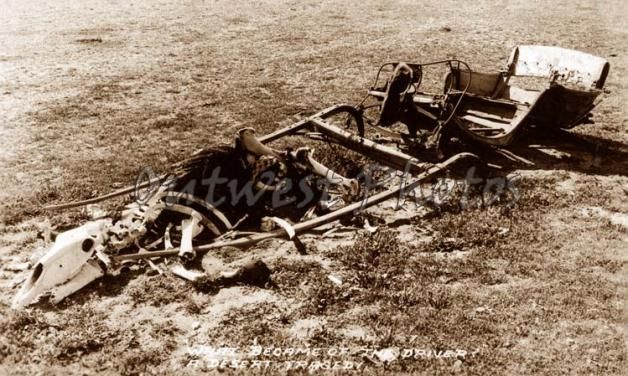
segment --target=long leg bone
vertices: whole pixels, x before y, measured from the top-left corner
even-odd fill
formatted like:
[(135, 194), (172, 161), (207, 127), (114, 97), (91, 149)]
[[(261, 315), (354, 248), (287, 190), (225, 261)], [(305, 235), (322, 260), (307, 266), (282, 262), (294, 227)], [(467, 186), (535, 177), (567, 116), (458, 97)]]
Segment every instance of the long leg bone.
[(355, 179), (350, 179), (343, 176), (334, 171), (315, 160), (312, 156), (313, 152), (308, 148), (298, 148), (294, 154), (294, 158), (301, 164), (305, 165), (308, 170), (326, 179), (331, 184), (336, 185), (340, 185), (350, 197), (357, 197), (360, 189), (358, 181)]
[[(187, 260), (191, 260), (195, 258), (196, 254), (193, 248), (192, 240), (195, 234), (195, 229), (200, 222), (200, 217), (193, 215), (188, 219), (183, 220), (181, 224), (181, 241), (179, 255), (182, 259)], [(196, 232), (199, 233), (198, 229)]]

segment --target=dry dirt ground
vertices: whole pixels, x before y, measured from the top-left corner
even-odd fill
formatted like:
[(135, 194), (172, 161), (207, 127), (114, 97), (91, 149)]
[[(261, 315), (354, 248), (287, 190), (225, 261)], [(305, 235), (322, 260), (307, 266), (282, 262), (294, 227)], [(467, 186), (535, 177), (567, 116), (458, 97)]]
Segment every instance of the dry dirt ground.
[[(287, 360), (355, 362), (366, 375), (387, 372), (498, 374), (621, 374), (626, 368), (626, 288), (628, 192), (628, 142), (625, 106), (628, 96), (628, 8), (623, 1), (374, 1), (144, 1), (1, 1), (0, 6), (0, 141), (0, 374), (132, 374), (213, 372), (209, 347), (240, 347), (240, 360), (252, 345), (285, 348), (321, 348), (322, 356), (261, 355), (252, 359), (272, 361), (271, 366), (256, 372), (289, 373)], [(595, 112), (596, 124), (579, 127), (576, 132), (598, 145), (561, 160), (539, 158), (537, 166), (516, 172), (518, 200), (510, 210), (498, 205), (458, 211), (453, 205), (423, 211), (412, 207), (400, 213), (384, 208), (374, 214), (390, 221), (373, 234), (352, 230), (324, 238), (304, 237), (309, 255), (298, 255), (291, 244), (274, 241), (227, 255), (235, 259), (254, 255), (263, 258), (274, 271), (272, 284), (262, 288), (241, 285), (210, 292), (180, 280), (139, 271), (126, 278), (101, 280), (55, 307), (41, 305), (18, 313), (9, 309), (20, 267), (44, 241), (38, 236), (48, 219), (52, 227), (65, 228), (86, 219), (80, 209), (55, 214), (41, 211), (39, 205), (90, 197), (130, 183), (144, 165), (161, 170), (199, 148), (219, 142), (230, 142), (237, 128), (252, 126), (262, 134), (335, 103), (359, 101), (381, 63), (392, 60), (425, 61), (451, 57), (463, 58), (479, 71), (500, 68), (516, 44), (546, 44), (578, 49), (609, 58), (611, 69), (606, 86), (611, 92)], [(395, 356), (396, 351), (411, 348), (436, 351), (463, 349), (468, 355), (448, 358)], [(350, 349), (349, 354), (328, 353), (342, 346)]]

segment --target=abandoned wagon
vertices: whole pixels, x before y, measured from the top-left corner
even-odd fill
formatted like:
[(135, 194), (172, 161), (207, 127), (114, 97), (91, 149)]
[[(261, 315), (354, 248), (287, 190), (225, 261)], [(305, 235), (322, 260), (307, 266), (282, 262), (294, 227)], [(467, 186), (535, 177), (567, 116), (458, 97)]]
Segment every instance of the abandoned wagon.
[[(59, 235), (50, 249), (34, 266), (14, 301), (16, 309), (31, 304), (43, 295), (52, 295), (52, 302), (57, 302), (104, 275), (119, 273), (127, 262), (145, 261), (150, 267), (162, 270), (155, 264), (167, 257), (178, 257), (173, 273), (193, 280), (198, 274), (182, 271), (182, 266), (199, 254), (224, 247), (247, 247), (268, 238), (287, 238), (299, 244), (298, 235), (399, 195), (463, 160), (484, 163), (474, 154), (464, 151), (434, 163), (419, 160), (405, 149), (384, 144), (384, 137), (373, 139), (365, 137), (367, 125), (406, 144), (442, 148), (448, 137), (455, 136), (480, 145), (507, 147), (525, 126), (541, 129), (568, 128), (589, 121), (590, 113), (600, 99), (609, 69), (607, 60), (583, 52), (547, 46), (519, 46), (514, 49), (504, 71), (485, 73), (472, 70), (465, 62), (455, 59), (426, 63), (388, 63), (381, 68), (367, 98), (375, 98), (376, 104), (342, 105), (333, 106), (284, 128), (258, 138), (252, 128), (237, 131), (234, 144), (210, 147), (180, 163), (168, 175), (150, 176), (134, 185), (107, 195), (70, 204), (52, 205), (47, 209), (61, 209), (89, 204), (133, 193), (134, 201), (112, 216), (101, 216), (81, 226)], [(337, 145), (398, 172), (404, 176), (399, 185), (375, 191), (364, 190), (366, 181), (356, 176), (345, 176), (317, 161), (308, 141)], [(438, 63), (448, 67), (441, 94), (423, 92), (421, 86), (425, 68)], [(393, 67), (392, 76), (380, 85), (379, 78), (384, 66)], [(407, 132), (396, 133), (387, 129), (396, 123), (406, 124)], [(364, 112), (370, 108), (377, 108), (377, 121), (369, 121)], [(282, 195), (291, 198), (275, 206), (276, 198)], [(535, 86), (529, 86), (528, 78), (537, 79)], [(213, 176), (218, 169), (223, 175)], [(225, 185), (216, 187), (217, 180)]]

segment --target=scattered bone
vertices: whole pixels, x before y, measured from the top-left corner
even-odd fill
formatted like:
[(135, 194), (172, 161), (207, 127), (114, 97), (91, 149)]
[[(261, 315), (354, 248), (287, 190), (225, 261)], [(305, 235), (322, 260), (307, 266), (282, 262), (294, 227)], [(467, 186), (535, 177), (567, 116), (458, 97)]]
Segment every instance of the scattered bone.
[(343, 328), (339, 329), (339, 333), (344, 337), (351, 339), (357, 339), (362, 340), (367, 342), (371, 341), (375, 341), (376, 337), (372, 332), (372, 330), (361, 326), (351, 324)]
[(190, 281), (194, 282), (198, 281), (206, 275), (199, 271), (187, 269), (181, 264), (176, 264), (171, 268), (171, 272), (177, 276)]
[(316, 209), (316, 207), (311, 207), (300, 219), (300, 221), (305, 221), (314, 218)]
[(95, 204), (88, 204), (85, 208), (86, 213), (90, 218), (91, 220), (95, 220), (107, 217), (108, 216), (108, 212), (99, 206)]
[(145, 259), (146, 262), (153, 271), (160, 275), (164, 275), (164, 274), (163, 270), (156, 265), (151, 259)]
[(9, 271), (18, 272), (26, 270), (30, 268), (31, 264), (32, 263), (26, 262), (20, 262), (22, 263), (17, 263), (9, 264), (4, 267), (5, 270)]
[(41, 237), (44, 241), (45, 244), (48, 244), (52, 242), (52, 226), (49, 219), (47, 218), (46, 218), (39, 224), (38, 229)]
[(337, 226), (335, 226), (324, 233), (320, 236), (324, 238), (327, 237), (331, 235), (339, 229), (339, 227)]
[(317, 205), (321, 211), (331, 211), (336, 210), (343, 206), (344, 202), (343, 201), (340, 197), (333, 197), (328, 200), (320, 200)]
[(364, 228), (367, 232), (371, 233), (375, 233), (378, 229), (378, 226), (371, 226), (367, 218), (366, 220), (365, 218), (364, 223)]
[(317, 318), (309, 318), (307, 319), (302, 319), (295, 321), (292, 325), (288, 330), (288, 332), (292, 337), (303, 340), (313, 336), (325, 327), (326, 320), (322, 320)]
[(328, 275), (328, 279), (333, 283), (338, 286), (341, 286), (342, 284), (342, 280), (340, 278), (333, 275)]
[(201, 261), (201, 265), (207, 276), (211, 279), (215, 279), (219, 277), (222, 272), (226, 267), (223, 261), (212, 253), (208, 253), (203, 256)]
[(166, 227), (164, 234), (164, 245), (166, 250), (170, 250), (174, 248), (174, 247), (171, 241), (171, 237), (170, 232), (172, 228), (172, 223), (169, 223)]

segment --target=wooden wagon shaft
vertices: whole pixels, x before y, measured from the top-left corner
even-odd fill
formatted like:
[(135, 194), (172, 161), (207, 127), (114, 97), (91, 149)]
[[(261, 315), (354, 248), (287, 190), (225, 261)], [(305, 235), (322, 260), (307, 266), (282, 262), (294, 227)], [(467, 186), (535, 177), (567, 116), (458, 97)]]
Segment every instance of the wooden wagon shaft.
[(361, 122), (361, 113), (352, 106), (346, 105), (336, 105), (328, 108), (310, 117), (292, 125), (278, 130), (268, 135), (260, 137), (259, 140), (264, 143), (271, 142), (285, 136), (294, 134), (304, 129), (319, 132), (331, 138), (334, 142), (368, 157), (389, 167), (414, 174), (419, 173), (429, 167), (430, 164), (417, 162), (417, 160), (409, 155), (389, 147), (378, 144), (370, 140), (347, 131), (323, 121), (327, 117), (340, 113), (346, 112), (358, 119), (358, 133), (363, 134)]
[(128, 186), (106, 194), (88, 199), (68, 203), (49, 205), (43, 207), (44, 210), (62, 210), (97, 203), (113, 198), (128, 194), (138, 190), (150, 187), (157, 183), (162, 184), (169, 175), (164, 174), (150, 179), (144, 182), (132, 186)]
[[(471, 153), (460, 153), (443, 162), (434, 165), (420, 174), (409, 183), (374, 195), (322, 216), (294, 225), (293, 228), (296, 234), (302, 233), (320, 226), (334, 221), (356, 210), (364, 209), (378, 204), (403, 193), (416, 187), (423, 181), (431, 177), (455, 163), (461, 160), (469, 158), (477, 159), (478, 157)], [(235, 247), (245, 247), (250, 246), (267, 239), (283, 237), (287, 236), (287, 232), (283, 229), (279, 229), (274, 231), (266, 233), (261, 233), (229, 241), (220, 241), (199, 246), (193, 249), (200, 253), (204, 253), (210, 250), (228, 246)], [(116, 261), (133, 260), (145, 258), (162, 257), (166, 257), (178, 255), (179, 249), (168, 249), (170, 250), (156, 251), (145, 253), (120, 255), (112, 258)]]
[(329, 137), (339, 144), (349, 149), (357, 152), (389, 167), (412, 174), (417, 174), (427, 169), (431, 164), (418, 162), (418, 160), (404, 153), (386, 146), (378, 144), (370, 140), (351, 133), (316, 118), (310, 118), (310, 122), (314, 125), (315, 130)]

